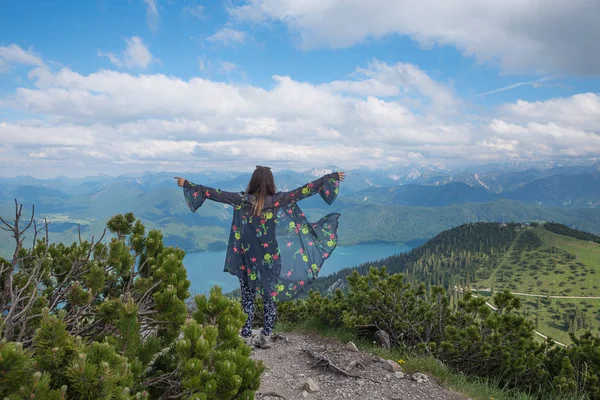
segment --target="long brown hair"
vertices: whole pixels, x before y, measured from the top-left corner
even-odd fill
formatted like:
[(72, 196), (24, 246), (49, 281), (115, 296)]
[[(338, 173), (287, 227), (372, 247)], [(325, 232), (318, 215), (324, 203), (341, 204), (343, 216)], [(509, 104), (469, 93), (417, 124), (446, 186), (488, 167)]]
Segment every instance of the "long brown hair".
[(276, 192), (276, 189), (273, 175), (269, 167), (260, 166), (256, 166), (256, 168), (252, 175), (247, 187), (246, 192), (248, 194), (254, 195), (255, 199), (252, 210), (254, 215), (260, 215), (264, 204), (265, 197), (269, 195), (273, 196)]

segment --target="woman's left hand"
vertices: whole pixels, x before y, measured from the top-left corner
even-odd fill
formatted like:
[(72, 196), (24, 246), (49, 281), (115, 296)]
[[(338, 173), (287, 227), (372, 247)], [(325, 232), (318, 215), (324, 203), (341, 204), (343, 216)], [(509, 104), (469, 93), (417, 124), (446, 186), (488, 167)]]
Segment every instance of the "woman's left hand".
[(183, 187), (184, 185), (185, 179), (180, 177), (173, 177), (177, 180), (177, 184), (179, 187)]

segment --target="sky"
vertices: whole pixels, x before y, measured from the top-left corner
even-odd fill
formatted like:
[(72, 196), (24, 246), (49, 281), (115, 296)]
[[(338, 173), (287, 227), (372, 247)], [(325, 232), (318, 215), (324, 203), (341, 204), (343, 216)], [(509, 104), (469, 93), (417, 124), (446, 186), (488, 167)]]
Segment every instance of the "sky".
[(467, 163), (600, 158), (600, 0), (414, 0), (57, 0), (2, 0), (0, 4), (0, 176), (30, 175), (41, 177), (131, 173), (146, 171), (252, 170), (256, 164), (298, 170), (333, 165), (343, 168), (384, 168), (410, 163), (452, 166)]

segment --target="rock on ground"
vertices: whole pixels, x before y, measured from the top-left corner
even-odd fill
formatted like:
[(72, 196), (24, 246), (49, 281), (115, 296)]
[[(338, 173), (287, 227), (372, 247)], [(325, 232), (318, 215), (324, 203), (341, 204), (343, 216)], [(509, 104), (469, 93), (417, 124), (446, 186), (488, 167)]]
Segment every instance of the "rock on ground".
[[(283, 398), (288, 400), (302, 398), (336, 400), (363, 400), (463, 400), (467, 398), (443, 388), (432, 379), (424, 381), (423, 376), (415, 374), (419, 382), (412, 378), (411, 374), (394, 373), (387, 370), (382, 360), (368, 353), (351, 351), (341, 342), (311, 334), (293, 332), (284, 335), (286, 340), (273, 341), (271, 349), (253, 349), (252, 358), (263, 361), (267, 368), (261, 379), (261, 385), (255, 399), (274, 400)], [(346, 377), (329, 368), (311, 367), (316, 360), (305, 352), (305, 349), (316, 355), (322, 355), (339, 367), (358, 377)], [(307, 393), (305, 383), (312, 379), (319, 390), (313, 393)], [(351, 369), (347, 369), (349, 365), (355, 365)]]
[(384, 348), (389, 350), (391, 347), (391, 341), (390, 337), (388, 333), (382, 330), (378, 330), (374, 335), (377, 342)]

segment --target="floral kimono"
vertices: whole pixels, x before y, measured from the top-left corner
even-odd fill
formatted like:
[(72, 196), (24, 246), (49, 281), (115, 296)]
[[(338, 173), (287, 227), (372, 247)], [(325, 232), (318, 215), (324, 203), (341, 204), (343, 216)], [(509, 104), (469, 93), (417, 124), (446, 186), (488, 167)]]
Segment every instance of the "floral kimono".
[(224, 271), (237, 276), (243, 284), (277, 301), (294, 299), (317, 277), (325, 260), (330, 256), (337, 244), (337, 230), (339, 214), (333, 212), (314, 223), (309, 223), (296, 202), (318, 193), (327, 204), (332, 204), (337, 196), (339, 188), (339, 177), (337, 173), (331, 173), (289, 192), (280, 192), (265, 198), (262, 214), (256, 217), (251, 211), (255, 196), (244, 193), (227, 192), (185, 181), (183, 189), (187, 204), (193, 213), (208, 199), (232, 205), (234, 210), (227, 251)]

